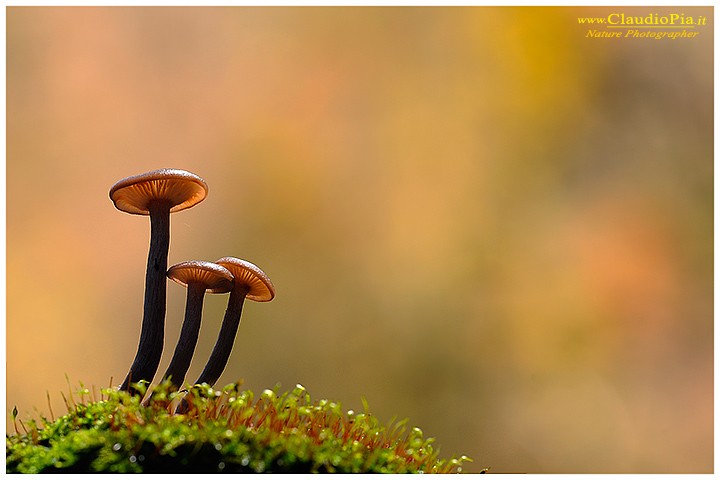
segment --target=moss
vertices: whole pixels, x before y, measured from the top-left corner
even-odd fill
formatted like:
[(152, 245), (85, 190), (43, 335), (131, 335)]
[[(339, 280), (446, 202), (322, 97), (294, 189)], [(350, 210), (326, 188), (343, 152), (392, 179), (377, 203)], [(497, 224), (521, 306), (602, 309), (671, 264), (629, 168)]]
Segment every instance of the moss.
[[(64, 396), (68, 414), (51, 422), (41, 416), (41, 426), (30, 420), (27, 426), (21, 422), (23, 433), (6, 438), (6, 472), (11, 473), (64, 473), (87, 472), (142, 473), (204, 473), (217, 472), (240, 473), (298, 473), (302, 472), (335, 473), (449, 473), (462, 471), (461, 462), (469, 460), (465, 457), (441, 460), (432, 445), (433, 439), (425, 437), (418, 427), (406, 431), (405, 421), (383, 425), (365, 408), (365, 413), (343, 412), (339, 403), (322, 400), (313, 403), (302, 386), (278, 396), (278, 389), (265, 391), (257, 397), (250, 390), (240, 391), (240, 384), (231, 384), (221, 390), (214, 390), (206, 385), (194, 386), (184, 393), (172, 392), (169, 384), (162, 384), (151, 393), (152, 399), (146, 407), (141, 404), (140, 397), (110, 389), (102, 390), (100, 397), (92, 399), (89, 391), (81, 387), (79, 403)], [(189, 406), (185, 415), (173, 414), (183, 395)]]

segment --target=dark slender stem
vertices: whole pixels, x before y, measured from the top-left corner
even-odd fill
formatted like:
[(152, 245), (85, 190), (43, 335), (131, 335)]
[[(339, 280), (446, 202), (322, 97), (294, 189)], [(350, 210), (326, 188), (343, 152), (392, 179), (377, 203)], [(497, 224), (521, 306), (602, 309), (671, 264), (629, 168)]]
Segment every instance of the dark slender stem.
[[(244, 285), (236, 284), (230, 295), (228, 304), (218, 337), (217, 341), (205, 367), (195, 383), (196, 384), (206, 383), (211, 386), (218, 380), (226, 365), (233, 347), (234, 342), (240, 321), (244, 301), (249, 289)], [(180, 414), (186, 413), (189, 407), (187, 400), (183, 398), (177, 407), (175, 413)]]
[(157, 370), (162, 353), (164, 338), (164, 327), (166, 307), (166, 292), (167, 282), (166, 277), (170, 232), (170, 205), (163, 202), (156, 202), (149, 205), (151, 225), (151, 238), (146, 273), (144, 311), (139, 344), (136, 356), (128, 374), (120, 389), (134, 394), (139, 393), (129, 385), (142, 381), (151, 382)]
[(214, 385), (222, 373), (226, 365), (233, 347), (235, 338), (240, 321), (244, 301), (248, 291), (248, 287), (244, 285), (236, 285), (231, 293), (226, 311), (216, 343), (205, 367), (195, 384), (199, 384), (206, 383), (211, 386)]
[(165, 379), (169, 378), (175, 389), (181, 387), (190, 364), (197, 343), (201, 322), (202, 310), (206, 286), (201, 283), (189, 283), (188, 287), (185, 316), (179, 339), (170, 363), (163, 377)]

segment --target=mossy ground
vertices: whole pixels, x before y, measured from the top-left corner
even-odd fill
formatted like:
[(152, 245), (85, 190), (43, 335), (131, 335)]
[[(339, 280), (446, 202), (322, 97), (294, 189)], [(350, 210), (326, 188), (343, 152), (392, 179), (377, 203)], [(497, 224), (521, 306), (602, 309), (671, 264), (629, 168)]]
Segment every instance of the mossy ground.
[[(103, 389), (99, 396), (81, 386), (78, 402), (72, 394), (64, 398), (69, 413), (57, 419), (40, 418), (40, 426), (33, 420), (15, 427), (18, 434), (6, 438), (6, 472), (35, 473), (109, 472), (120, 473), (208, 473), (212, 472), (283, 473), (308, 472), (331, 473), (454, 473), (462, 471), (461, 463), (469, 459), (464, 457), (441, 460), (432, 445), (433, 439), (425, 439), (418, 427), (406, 431), (405, 421), (383, 425), (369, 412), (365, 403), (365, 413), (343, 412), (340, 404), (324, 400), (313, 402), (302, 386), (278, 396), (278, 389), (265, 391), (257, 398), (250, 390), (240, 391), (240, 384), (232, 384), (219, 391), (205, 385), (191, 387), (188, 392), (172, 392), (166, 384), (153, 389), (151, 402), (143, 407), (139, 397), (111, 389)], [(190, 406), (185, 415), (174, 414), (176, 405), (184, 397)]]

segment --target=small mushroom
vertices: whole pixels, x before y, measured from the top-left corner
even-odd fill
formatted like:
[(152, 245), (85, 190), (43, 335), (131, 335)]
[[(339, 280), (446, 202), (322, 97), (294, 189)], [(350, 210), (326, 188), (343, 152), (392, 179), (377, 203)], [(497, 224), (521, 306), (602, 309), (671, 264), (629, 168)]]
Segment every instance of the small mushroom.
[(119, 180), (110, 190), (110, 198), (119, 210), (133, 214), (150, 216), (151, 226), (151, 235), (146, 274), (144, 310), (139, 344), (136, 356), (120, 390), (138, 393), (130, 386), (131, 382), (152, 381), (160, 361), (164, 338), (164, 326), (166, 307), (166, 276), (170, 229), (170, 214), (191, 207), (205, 199), (208, 189), (207, 184), (199, 177), (187, 171), (172, 169), (162, 169)]
[(233, 287), (233, 276), (226, 268), (210, 262), (198, 261), (189, 261), (175, 264), (167, 271), (167, 277), (182, 285), (187, 287), (187, 295), (185, 315), (179, 339), (170, 363), (162, 379), (169, 379), (175, 388), (182, 386), (196, 346), (201, 322), (203, 302), (205, 293), (226, 293), (231, 291)]
[(234, 285), (232, 289), (225, 314), (215, 346), (204, 369), (195, 383), (199, 384), (206, 383), (211, 386), (216, 382), (222, 373), (228, 361), (234, 342), (235, 337), (239, 324), (245, 298), (259, 302), (266, 302), (272, 300), (275, 294), (273, 285), (265, 273), (255, 265), (249, 262), (232, 257), (225, 257), (214, 262), (230, 271), (234, 278)]

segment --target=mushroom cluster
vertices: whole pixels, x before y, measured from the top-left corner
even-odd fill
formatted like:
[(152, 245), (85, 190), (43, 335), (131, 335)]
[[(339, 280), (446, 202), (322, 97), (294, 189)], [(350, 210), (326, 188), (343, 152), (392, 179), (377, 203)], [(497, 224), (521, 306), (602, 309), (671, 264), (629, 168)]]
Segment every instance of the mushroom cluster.
[(254, 264), (234, 257), (223, 257), (215, 262), (197, 261), (184, 261), (167, 268), (170, 234), (170, 214), (192, 207), (206, 198), (208, 187), (203, 179), (187, 171), (175, 169), (161, 169), (119, 180), (110, 190), (110, 198), (119, 210), (132, 214), (150, 216), (151, 236), (146, 272), (144, 307), (138, 351), (120, 390), (140, 394), (133, 385), (142, 382), (150, 383), (157, 372), (164, 344), (164, 330), (166, 311), (166, 290), (168, 278), (187, 288), (186, 310), (179, 339), (169, 365), (163, 377), (176, 389), (182, 386), (193, 356), (199, 333), (205, 293), (230, 293), (228, 305), (216, 343), (204, 369), (195, 383), (213, 385), (221, 375), (229, 358), (240, 321), (243, 304), (246, 298), (260, 302), (271, 301), (274, 297), (274, 287), (265, 273)]

